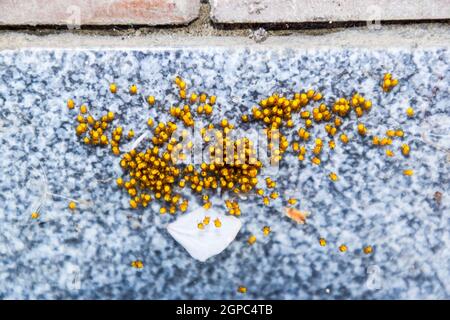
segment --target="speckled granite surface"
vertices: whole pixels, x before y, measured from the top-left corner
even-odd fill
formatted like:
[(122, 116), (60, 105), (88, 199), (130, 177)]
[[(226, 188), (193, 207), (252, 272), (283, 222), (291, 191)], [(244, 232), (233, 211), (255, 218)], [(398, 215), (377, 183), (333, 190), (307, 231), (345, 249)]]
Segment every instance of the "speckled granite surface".
[[(444, 48), (374, 50), (229, 49), (221, 48), (126, 50), (32, 50), (0, 52), (0, 262), (0, 298), (74, 298), (193, 299), (266, 298), (274, 299), (393, 298), (450, 298), (450, 196), (449, 191), (450, 51)], [(374, 101), (373, 111), (363, 118), (370, 132), (383, 134), (387, 128), (402, 127), (412, 148), (411, 156), (406, 159), (397, 154), (392, 160), (356, 136), (352, 120), (346, 131), (354, 141), (345, 146), (338, 143), (336, 150), (320, 167), (300, 166), (293, 155), (286, 156), (277, 178), (283, 194), (296, 195), (312, 214), (305, 226), (294, 224), (281, 213), (281, 203), (278, 199), (268, 208), (255, 201), (241, 201), (243, 226), (235, 241), (221, 254), (204, 263), (196, 262), (168, 234), (164, 227), (176, 217), (156, 213), (158, 205), (135, 211), (129, 210), (127, 195), (117, 189), (109, 178), (121, 175), (118, 159), (105, 149), (92, 150), (80, 144), (74, 133), (74, 115), (64, 106), (68, 97), (89, 104), (95, 113), (110, 109), (118, 113), (121, 123), (141, 133), (149, 116), (158, 117), (164, 113), (160, 110), (149, 110), (140, 97), (123, 93), (113, 97), (108, 90), (109, 83), (115, 81), (121, 89), (135, 82), (143, 92), (163, 99), (166, 111), (174, 99), (172, 79), (177, 74), (183, 76), (191, 87), (216, 94), (221, 108), (213, 118), (217, 120), (224, 115), (235, 120), (259, 99), (272, 92), (290, 93), (301, 87), (320, 89), (329, 102), (335, 97), (358, 91)], [(37, 221), (29, 219), (31, 212), (45, 192), (69, 196), (82, 201), (75, 213), (68, 212), (66, 199), (48, 196), (41, 209), (41, 218)], [(399, 78), (401, 84), (389, 94), (382, 93), (378, 82), (387, 70)], [(407, 120), (404, 111), (409, 104), (416, 109), (416, 118)], [(131, 269), (130, 261), (142, 259), (145, 266), (142, 270)], [(251, 232), (258, 236), (258, 242), (250, 248), (245, 241)], [(334, 184), (326, 177), (330, 171), (336, 171), (341, 179)], [(260, 229), (269, 224), (274, 232), (263, 239)], [(364, 245), (373, 245), (374, 253), (366, 256), (360, 251)], [(414, 168), (415, 175), (407, 178), (400, 173), (406, 168)], [(245, 297), (235, 292), (240, 284), (248, 287)], [(344, 242), (348, 247), (348, 253), (339, 253), (338, 246)], [(327, 239), (327, 247), (318, 246), (320, 236)], [(48, 190), (43, 187), (42, 178), (47, 180)]]

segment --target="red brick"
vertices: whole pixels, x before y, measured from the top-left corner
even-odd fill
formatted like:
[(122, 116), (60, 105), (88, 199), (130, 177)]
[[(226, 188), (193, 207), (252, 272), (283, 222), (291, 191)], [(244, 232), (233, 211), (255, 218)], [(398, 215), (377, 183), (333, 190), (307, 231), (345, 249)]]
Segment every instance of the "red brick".
[(184, 24), (188, 23), (198, 17), (200, 5), (200, 0), (26, 0), (0, 0), (0, 25), (114, 25), (140, 24), (145, 25)]

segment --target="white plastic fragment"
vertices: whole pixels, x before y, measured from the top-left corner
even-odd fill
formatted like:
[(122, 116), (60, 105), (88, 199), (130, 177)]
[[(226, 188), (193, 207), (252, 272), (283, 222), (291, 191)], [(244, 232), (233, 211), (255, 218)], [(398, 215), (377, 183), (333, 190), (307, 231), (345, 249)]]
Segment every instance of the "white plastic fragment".
[[(214, 211), (213, 209), (208, 210), (200, 208), (189, 213), (181, 215), (176, 221), (168, 225), (167, 229), (169, 233), (176, 241), (182, 245), (193, 258), (202, 262), (220, 253), (228, 247), (235, 238), (241, 227), (241, 222), (238, 218)], [(210, 223), (205, 226), (203, 230), (198, 229), (198, 223), (202, 222), (206, 216), (210, 216)], [(215, 227), (214, 222), (218, 217), (221, 222), (221, 228)]]

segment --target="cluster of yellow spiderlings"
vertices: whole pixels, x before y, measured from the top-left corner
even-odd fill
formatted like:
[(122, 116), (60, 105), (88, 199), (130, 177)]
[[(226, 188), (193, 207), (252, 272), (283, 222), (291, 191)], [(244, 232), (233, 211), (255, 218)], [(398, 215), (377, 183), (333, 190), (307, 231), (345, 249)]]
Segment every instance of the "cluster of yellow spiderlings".
[(168, 207), (160, 207), (160, 213), (163, 214), (167, 212), (174, 214), (179, 209), (183, 212), (187, 210), (188, 200), (183, 200), (180, 195), (175, 192), (176, 181), (181, 174), (181, 170), (173, 164), (170, 152), (161, 150), (157, 145), (144, 151), (138, 152), (134, 149), (124, 154), (120, 162), (121, 167), (129, 173), (129, 181), (125, 181), (121, 178), (117, 178), (117, 185), (126, 189), (130, 197), (130, 206), (135, 209), (140, 205), (146, 208), (153, 198), (164, 200)]
[[(210, 218), (209, 216), (205, 216), (202, 221), (197, 224), (197, 228), (201, 230), (204, 230), (206, 226), (208, 226), (210, 223)], [(217, 217), (214, 221), (214, 224), (215, 228), (221, 228), (222, 224), (221, 220), (218, 218)]]
[[(283, 123), (288, 127), (293, 127), (294, 123), (292, 117), (293, 112), (298, 112), (312, 100), (317, 101), (323, 98), (320, 92), (316, 93), (314, 90), (310, 90), (305, 93), (295, 93), (293, 99), (289, 99), (281, 96), (276, 93), (267, 98), (260, 101), (259, 106), (252, 107), (252, 114), (255, 120), (259, 120), (266, 124), (266, 126), (275, 129), (279, 129)], [(310, 119), (310, 111), (303, 111), (301, 115), (303, 119)]]
[(398, 79), (394, 79), (390, 73), (386, 73), (384, 76), (382, 84), (382, 87), (385, 92), (388, 92), (397, 85), (398, 85)]
[[(160, 146), (164, 144), (170, 139), (172, 135), (177, 129), (177, 125), (174, 123), (169, 121), (168, 123), (161, 122), (157, 125), (153, 132), (152, 143), (156, 146)], [(147, 123), (151, 128), (153, 125), (153, 121), (150, 117), (150, 119), (148, 119)], [(171, 140), (170, 146), (171, 145), (175, 145), (175, 140)]]
[(183, 121), (184, 125), (185, 125), (189, 127), (193, 127), (195, 122), (191, 113), (191, 109), (189, 105), (187, 105), (187, 104), (183, 106), (183, 108), (176, 107), (172, 107), (170, 110), (171, 115)]
[[(323, 97), (321, 93), (313, 90), (309, 90), (305, 92), (295, 93), (291, 99), (274, 94), (267, 98), (260, 101), (258, 106), (252, 107), (252, 115), (255, 120), (263, 122), (267, 128), (265, 129), (270, 142), (270, 134), (274, 129), (281, 130), (285, 125), (288, 129), (294, 127), (293, 115), (297, 113), (304, 122), (304, 126), (299, 128), (297, 132), (300, 141), (293, 141), (292, 146), (292, 150), (297, 153), (299, 161), (304, 161), (307, 153), (306, 147), (299, 143), (305, 143), (310, 139), (311, 135), (308, 130), (316, 123), (326, 122), (325, 131), (331, 138), (328, 144), (330, 151), (334, 149), (336, 145), (333, 139), (343, 122), (343, 118), (349, 116), (351, 110), (353, 110), (359, 118), (372, 107), (372, 102), (366, 99), (357, 93), (349, 100), (342, 98), (337, 99), (331, 108), (324, 103), (312, 108), (307, 108), (310, 103), (320, 101)], [(314, 165), (321, 165), (320, 155), (323, 149), (323, 143), (322, 139), (315, 139), (315, 146), (313, 147), (311, 161)], [(288, 145), (286, 137), (281, 133), (276, 131), (277, 138), (280, 138), (279, 149), (275, 151), (273, 160), (280, 161), (283, 153), (286, 149)], [(360, 123), (357, 128), (360, 135), (367, 135), (367, 130), (364, 124)], [(343, 143), (348, 143), (348, 137), (343, 133), (340, 138)], [(244, 115), (241, 119), (245, 122), (249, 121), (248, 116)]]
[[(294, 141), (292, 144), (292, 150), (297, 153), (298, 153), (298, 158), (300, 161), (304, 161), (305, 159), (306, 152), (306, 148), (304, 145), (300, 145), (299, 142)], [(299, 136), (304, 139), (304, 135), (306, 134), (310, 135), (309, 134), (308, 132), (301, 131), (305, 129), (300, 129), (299, 132)]]
[(230, 214), (230, 215), (234, 215), (238, 216), (242, 213), (241, 212), (239, 205), (237, 201), (234, 201), (226, 200), (225, 203), (227, 209)]
[[(394, 130), (391, 129), (386, 131), (386, 136), (384, 137), (373, 136), (372, 141), (373, 146), (378, 146), (382, 147), (387, 146), (391, 146), (394, 138), (402, 138), (404, 137), (404, 133), (402, 129)], [(404, 157), (409, 156), (410, 152), (410, 146), (407, 144), (402, 144), (400, 148), (401, 153), (402, 153)], [(390, 149), (386, 149), (386, 154), (388, 157), (392, 157), (396, 154)]]
[[(278, 198), (279, 194), (277, 192), (273, 191), (268, 195), (265, 195), (265, 191), (261, 188), (259, 188), (256, 190), (256, 194), (262, 197), (263, 201), (263, 204), (267, 206), (270, 204), (270, 199), (274, 200)], [(266, 177), (268, 178), (265, 178), (266, 186), (267, 189), (274, 189), (276, 186), (276, 181), (273, 181), (270, 177)]]
[[(221, 141), (209, 146), (210, 158), (212, 160), (209, 164), (205, 163), (201, 163), (201, 170), (199, 175), (203, 176), (203, 180), (210, 178), (212, 184), (218, 183), (221, 188), (231, 190), (237, 193), (244, 193), (248, 192), (254, 188), (258, 182), (257, 176), (262, 165), (261, 161), (257, 159), (255, 150), (253, 146), (253, 142), (246, 138), (238, 139), (234, 141), (225, 136), (225, 127), (222, 135), (226, 137)], [(221, 135), (221, 131), (216, 131), (216, 135)]]
[[(207, 98), (207, 94), (201, 94), (199, 98), (194, 92), (189, 99), (189, 103), (194, 104), (200, 102), (196, 109), (197, 114), (202, 115), (200, 114), (204, 114), (207, 116), (211, 115), (213, 111), (213, 106), (215, 102), (215, 96), (211, 96), (209, 99), (209, 103), (210, 104), (206, 103)], [(194, 118), (192, 114), (191, 106), (188, 104), (186, 104), (182, 107), (176, 107), (174, 106), (170, 108), (170, 114), (174, 117), (178, 119), (183, 121), (184, 125), (190, 127), (194, 126)]]
[[(225, 189), (237, 193), (246, 193), (256, 188), (262, 164), (257, 158), (252, 142), (247, 137), (234, 141), (228, 136), (235, 127), (226, 119), (222, 119), (218, 125), (218, 131), (212, 123), (200, 130), (204, 143), (217, 142), (209, 145), (210, 162), (203, 162), (198, 169), (194, 165), (180, 166), (178, 162), (186, 159), (186, 154), (182, 154), (183, 145), (171, 136), (178, 129), (177, 124), (171, 121), (161, 122), (155, 126), (154, 120), (149, 117), (147, 124), (153, 131), (152, 144), (142, 151), (132, 150), (122, 155), (120, 165), (128, 174), (128, 182), (121, 178), (116, 180), (118, 186), (126, 190), (130, 197), (130, 208), (145, 207), (155, 199), (165, 202), (160, 208), (161, 215), (167, 212), (174, 214), (178, 209), (183, 212), (187, 210), (189, 202), (180, 195), (181, 189), (187, 187), (201, 196), (205, 210), (212, 206), (207, 190)], [(372, 108), (372, 102), (356, 93), (350, 99), (339, 98), (329, 107), (324, 103), (319, 103), (323, 98), (322, 94), (313, 90), (295, 93), (291, 100), (276, 93), (260, 101), (258, 105), (251, 109), (251, 116), (245, 114), (241, 116), (242, 122), (248, 122), (252, 119), (264, 124), (264, 130), (272, 156), (271, 161), (280, 162), (289, 145), (288, 139), (282, 132), (283, 127), (295, 128), (294, 117), (296, 113), (304, 124), (296, 130), (299, 140), (292, 142), (292, 149), (301, 161), (305, 160), (307, 152), (306, 143), (311, 140), (310, 128), (319, 123), (325, 123), (324, 129), (329, 138), (328, 146), (331, 151), (337, 146), (334, 138), (342, 126), (344, 119), (349, 117), (352, 110), (359, 119)], [(114, 128), (109, 138), (107, 132), (115, 116), (113, 112), (108, 112), (98, 120), (89, 114), (86, 105), (81, 105), (77, 121), (76, 134), (81, 137), (85, 144), (96, 146), (110, 145), (114, 155), (121, 155), (119, 145), (124, 134), (121, 126)], [(177, 76), (175, 81), (181, 101), (179, 106), (172, 106), (169, 111), (170, 115), (188, 128), (194, 126), (196, 116), (211, 116), (216, 102), (216, 96), (209, 96), (205, 93), (188, 95), (186, 82)], [(382, 147), (392, 145), (394, 139), (402, 139), (405, 133), (400, 129), (388, 129), (384, 137), (372, 136), (372, 145)], [(316, 165), (321, 165), (320, 157), (324, 148), (323, 138), (313, 138), (311, 162)], [(264, 205), (268, 205), (280, 195), (275, 191), (265, 194), (264, 189), (258, 188), (255, 193), (262, 197)], [(391, 74), (386, 74), (383, 79), (382, 88), (386, 93), (398, 84), (398, 80), (393, 78)], [(225, 205), (229, 214), (238, 216), (242, 213), (237, 201), (226, 200)], [(359, 122), (356, 129), (360, 136), (368, 136), (368, 131), (363, 123)], [(197, 225), (198, 229), (203, 230), (210, 224), (210, 217), (206, 216)], [(404, 142), (399, 148), (403, 156), (410, 156), (410, 146)], [(276, 182), (266, 177), (266, 189), (276, 188)], [(339, 139), (344, 145), (349, 142), (348, 136), (341, 131)], [(141, 260), (131, 262), (132, 267), (139, 269), (144, 267)], [(246, 239), (249, 245), (256, 244), (256, 236), (252, 234)], [(132, 96), (139, 92), (136, 85), (131, 85), (128, 91)], [(411, 119), (415, 113), (413, 107), (408, 107), (405, 114)], [(156, 103), (155, 96), (147, 96), (147, 102), (151, 107)], [(264, 236), (268, 236), (271, 232), (270, 226), (263, 226), (262, 231)], [(334, 182), (339, 179), (337, 173), (331, 172), (328, 178)], [(75, 102), (71, 99), (66, 103), (69, 109), (75, 109)], [(365, 246), (363, 252), (370, 255), (374, 249), (370, 246)], [(110, 85), (110, 93), (117, 94), (117, 87), (114, 83)], [(407, 176), (413, 176), (413, 169), (404, 169), (403, 174)], [(218, 218), (213, 221), (216, 228), (221, 228), (222, 222)], [(128, 139), (134, 138), (134, 131), (130, 129), (126, 135)], [(291, 198), (287, 202), (291, 207), (297, 203), (297, 199)], [(349, 249), (343, 244), (337, 248), (343, 253)], [(386, 149), (386, 155), (393, 158), (394, 152), (390, 149)], [(248, 288), (240, 286), (237, 292), (246, 293)], [(37, 220), (40, 216), (38, 212), (33, 212), (31, 218)], [(326, 240), (322, 238), (319, 241), (320, 246), (327, 246)], [(70, 210), (75, 210), (76, 205), (73, 201), (69, 203)], [(186, 146), (188, 150), (192, 150), (193, 144), (190, 140)], [(304, 221), (303, 211), (299, 213), (298, 221)], [(182, 130), (182, 137), (187, 139), (188, 131)], [(215, 131), (213, 136), (208, 134), (209, 130)], [(319, 104), (308, 108), (310, 104)]]
[[(343, 123), (343, 119), (349, 116), (352, 109), (358, 118), (362, 117), (365, 112), (370, 112), (373, 103), (357, 93), (353, 95), (350, 99), (341, 98), (337, 99), (330, 110), (323, 102), (318, 107), (314, 107), (310, 110), (306, 109), (310, 102), (318, 101), (322, 99), (322, 94), (309, 89), (307, 92), (294, 94), (293, 100), (282, 97), (276, 94), (260, 101), (259, 106), (253, 107), (252, 111), (254, 119), (261, 121), (272, 128), (281, 129), (284, 124), (289, 128), (294, 126), (292, 118), (293, 112), (299, 113), (301, 119), (305, 121), (304, 126), (297, 130), (300, 141), (293, 141), (292, 146), (292, 150), (298, 154), (298, 160), (304, 161), (307, 151), (305, 146), (300, 144), (301, 142), (306, 143), (310, 138), (310, 133), (308, 130), (314, 123), (327, 122), (324, 129), (330, 138), (328, 144), (330, 151), (335, 148), (336, 144), (333, 138)], [(388, 130), (385, 138), (373, 137), (373, 144), (383, 146), (392, 144), (392, 137), (398, 137), (403, 138), (404, 132), (399, 129), (397, 130)], [(323, 149), (323, 139), (317, 138), (313, 147), (312, 152), (311, 162), (316, 165), (321, 165), (320, 155)], [(398, 84), (398, 80), (393, 78), (389, 73), (384, 76), (384, 88), (388, 91)], [(368, 135), (368, 130), (364, 124), (359, 122), (356, 129), (359, 135), (364, 136)], [(408, 156), (411, 148), (406, 144), (402, 144), (401, 148), (401, 152), (404, 156)], [(346, 145), (349, 141), (348, 136), (343, 132), (340, 136), (340, 141)], [(410, 106), (405, 113), (410, 117), (414, 117), (414, 111)], [(337, 181), (338, 177), (334, 172), (329, 176), (332, 181)], [(385, 154), (390, 157), (394, 156), (393, 150), (387, 149)], [(412, 175), (412, 170), (405, 170), (404, 175)], [(248, 123), (248, 116), (244, 115), (243, 120)], [(279, 159), (284, 150), (281, 145)], [(280, 136), (284, 137), (281, 133)]]
[[(108, 138), (108, 130), (112, 122), (115, 118), (115, 112), (109, 111), (99, 119), (96, 119), (89, 113), (86, 105), (81, 105), (77, 119), (78, 124), (75, 130), (77, 135), (81, 138), (84, 143), (88, 145), (101, 146), (111, 145), (112, 152), (116, 155), (120, 154), (119, 144), (122, 138), (122, 127), (116, 127)], [(70, 98), (67, 103), (68, 108), (72, 110), (75, 108), (75, 102)], [(134, 137), (134, 133), (131, 129), (126, 136), (130, 139)]]
[[(222, 119), (218, 125), (219, 131), (212, 123), (200, 130), (204, 143), (208, 144), (210, 160), (202, 163), (199, 168), (192, 165), (180, 166), (179, 162), (186, 159), (187, 155), (182, 152), (184, 147), (191, 151), (194, 142), (189, 141), (185, 146), (172, 136), (178, 128), (176, 123), (171, 121), (161, 122), (155, 126), (154, 119), (148, 118), (147, 125), (153, 129), (152, 145), (141, 151), (133, 150), (122, 155), (120, 163), (129, 176), (128, 182), (118, 177), (117, 185), (124, 188), (130, 196), (130, 204), (131, 208), (146, 207), (154, 199), (164, 200), (167, 205), (160, 208), (160, 213), (186, 211), (188, 206), (188, 201), (180, 196), (181, 189), (187, 187), (202, 196), (204, 208), (209, 209), (212, 205), (209, 199), (208, 190), (222, 189), (238, 193), (247, 193), (256, 188), (262, 163), (257, 159), (253, 144), (248, 138), (232, 140), (229, 135), (235, 127), (226, 119)], [(253, 119), (263, 123), (272, 157), (271, 161), (280, 162), (289, 145), (288, 139), (282, 132), (283, 127), (294, 128), (294, 113), (305, 123), (296, 131), (300, 140), (292, 142), (292, 150), (297, 153), (300, 161), (305, 160), (307, 152), (305, 143), (310, 140), (311, 135), (308, 130), (315, 124), (325, 122), (325, 130), (330, 139), (327, 144), (331, 151), (336, 147), (334, 137), (352, 110), (359, 118), (372, 109), (372, 102), (356, 93), (350, 99), (338, 98), (330, 108), (324, 103), (319, 103), (323, 98), (322, 94), (313, 90), (294, 93), (291, 99), (275, 93), (267, 98), (251, 109)], [(109, 112), (96, 121), (90, 114), (86, 118), (87, 107), (83, 105), (77, 118), (79, 122), (76, 131), (79, 136), (86, 134), (83, 140), (86, 144), (97, 145), (110, 145), (114, 154), (120, 155), (119, 145), (123, 134), (122, 126), (115, 128), (109, 139), (105, 131), (114, 118), (114, 113)], [(176, 77), (175, 82), (181, 99), (180, 106), (172, 106), (169, 112), (174, 119), (182, 121), (184, 127), (194, 127), (196, 115), (211, 115), (217, 98), (206, 94), (187, 93), (187, 85), (183, 79)], [(386, 137), (372, 137), (373, 144), (383, 146), (392, 144), (392, 138), (404, 136), (403, 130), (387, 130)], [(323, 152), (324, 142), (322, 138), (315, 138), (311, 153), (311, 162), (316, 165), (321, 165), (320, 156)], [(278, 193), (274, 191), (266, 195), (264, 189), (256, 189), (256, 194), (261, 196), (265, 205), (278, 198)], [(225, 204), (230, 214), (239, 216), (241, 212), (237, 201), (226, 200)], [(387, 73), (384, 78), (383, 88), (390, 88), (399, 82)], [(366, 136), (369, 132), (361, 121), (357, 126), (357, 132), (362, 136)], [(267, 177), (265, 186), (269, 189), (275, 188), (276, 182)], [(410, 145), (402, 144), (401, 151), (404, 156), (409, 155)], [(341, 133), (339, 138), (344, 145), (350, 140), (345, 133)], [(128, 89), (131, 95), (137, 94), (138, 90), (135, 84)], [(151, 95), (146, 99), (149, 105), (155, 105), (155, 98)], [(329, 175), (330, 180), (337, 181), (339, 176), (332, 171)], [(111, 83), (110, 90), (113, 94), (117, 92), (117, 86)], [(67, 104), (70, 110), (76, 107), (72, 99)], [(410, 107), (406, 112), (409, 117), (414, 116), (414, 111)], [(249, 115), (243, 115), (240, 119), (244, 122), (250, 121)], [(184, 140), (189, 134), (184, 128), (181, 133)], [(126, 136), (130, 139), (134, 137), (134, 131), (130, 130)], [(404, 175), (411, 175), (413, 170), (405, 170)], [(387, 156), (393, 156), (393, 151), (387, 150)], [(315, 102), (319, 105), (307, 108)], [(215, 132), (211, 137), (209, 130)]]
[[(234, 127), (226, 118), (219, 123), (221, 130), (214, 130), (215, 137), (211, 137), (208, 133), (208, 129), (214, 129), (214, 124), (201, 129), (201, 133), (205, 143), (216, 141), (209, 146), (210, 162), (203, 162), (198, 169), (193, 165), (179, 166), (178, 162), (186, 159), (187, 155), (183, 153), (183, 144), (172, 138), (172, 134), (178, 129), (176, 123), (169, 121), (165, 123), (161, 122), (153, 129), (152, 146), (143, 151), (132, 150), (123, 155), (119, 165), (129, 174), (128, 182), (121, 178), (117, 178), (117, 185), (124, 188), (130, 196), (130, 208), (136, 208), (140, 206), (145, 207), (154, 199), (159, 199), (165, 201), (166, 205), (160, 208), (160, 213), (175, 213), (178, 209), (183, 212), (187, 210), (188, 200), (183, 200), (178, 191), (188, 186), (196, 193), (201, 194), (206, 210), (212, 206), (208, 196), (205, 192), (210, 189), (227, 189), (237, 193), (248, 192), (254, 188), (258, 182), (257, 176), (262, 164), (256, 157), (256, 153), (252, 142), (247, 137), (233, 141), (228, 135)], [(199, 96), (193, 92), (182, 108), (175, 106), (170, 107), (170, 114), (176, 119), (181, 120), (186, 127), (194, 126), (194, 116), (191, 110), (191, 106), (198, 103), (197, 113), (209, 115), (214, 111), (212, 107), (216, 101), (216, 97), (203, 93)], [(114, 130), (111, 141), (114, 153), (119, 155), (120, 149), (114, 144), (120, 141), (123, 129), (119, 127)], [(181, 78), (177, 77), (175, 83), (179, 88), (180, 98), (186, 99), (186, 84)], [(239, 204), (235, 201), (229, 213), (240, 215)], [(155, 102), (155, 97), (149, 96), (146, 101), (152, 106)], [(134, 84), (129, 90), (130, 94), (137, 94), (137, 88)], [(117, 86), (113, 83), (109, 89), (113, 93), (117, 93)], [(147, 123), (150, 128), (154, 127), (154, 120), (150, 118)], [(183, 140), (188, 137), (188, 131), (183, 129), (182, 134)], [(192, 149), (193, 144), (190, 140), (186, 145), (188, 150)], [(128, 138), (132, 138), (134, 133), (131, 129), (128, 134)]]

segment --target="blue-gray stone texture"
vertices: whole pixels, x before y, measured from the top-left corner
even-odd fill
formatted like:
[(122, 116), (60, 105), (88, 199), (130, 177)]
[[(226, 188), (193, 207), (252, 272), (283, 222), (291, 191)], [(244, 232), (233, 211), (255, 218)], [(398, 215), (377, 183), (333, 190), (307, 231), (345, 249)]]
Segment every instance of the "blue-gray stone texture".
[[(6, 50), (0, 52), (0, 264), (0, 298), (77, 299), (388, 299), (450, 298), (450, 152), (450, 53), (446, 48), (388, 49), (259, 49), (207, 47), (199, 48), (163, 48), (119, 50), (64, 49)], [(373, 101), (372, 110), (360, 119), (372, 134), (383, 135), (387, 129), (403, 129), (406, 137), (394, 140), (395, 157), (387, 158), (383, 149), (372, 146), (370, 137), (362, 138), (356, 133), (356, 117), (345, 120), (343, 130), (351, 140), (346, 146), (337, 139), (335, 151), (325, 150), (320, 167), (312, 165), (309, 160), (302, 164), (291, 151), (286, 153), (279, 171), (274, 177), (281, 197), (266, 207), (256, 196), (240, 202), (243, 226), (235, 241), (222, 253), (202, 263), (196, 261), (166, 232), (166, 226), (178, 216), (158, 214), (159, 206), (155, 201), (146, 209), (130, 210), (127, 193), (117, 188), (113, 179), (122, 175), (118, 159), (106, 148), (92, 148), (81, 143), (75, 133), (77, 111), (66, 108), (66, 101), (71, 97), (79, 105), (84, 102), (95, 116), (114, 110), (119, 124), (136, 131), (136, 136), (147, 130), (146, 119), (166, 120), (169, 107), (178, 100), (173, 82), (175, 75), (183, 76), (189, 89), (218, 96), (212, 121), (216, 122), (225, 117), (239, 125), (241, 114), (246, 113), (261, 99), (274, 92), (287, 95), (310, 88), (322, 91), (327, 105), (339, 97), (349, 97), (356, 92)], [(299, 207), (312, 213), (305, 225), (298, 225), (284, 215), (283, 202), (289, 195), (300, 199)], [(380, 81), (387, 71), (399, 79), (399, 85), (387, 94), (381, 90)], [(403, 142), (411, 146), (410, 157), (402, 156), (399, 148)], [(81, 202), (73, 212), (67, 208), (68, 201), (61, 195)], [(155, 95), (157, 106), (151, 107), (142, 100), (145, 95)], [(129, 264), (136, 259), (143, 260), (144, 268), (138, 271)], [(326, 137), (322, 125), (315, 125), (313, 135)], [(108, 91), (110, 82), (116, 82), (120, 92), (114, 95)], [(130, 84), (138, 85), (139, 95), (128, 95)], [(40, 219), (34, 220), (29, 217), (40, 203)], [(373, 254), (366, 255), (361, 250), (366, 244), (373, 247)], [(246, 241), (253, 232), (258, 241), (251, 247)], [(261, 228), (270, 225), (272, 233), (264, 238)], [(410, 119), (404, 111), (411, 105), (416, 115)], [(336, 172), (340, 179), (333, 183), (328, 177), (330, 172)], [(249, 289), (244, 296), (236, 291), (241, 284)], [(202, 202), (191, 196), (191, 210)], [(404, 169), (414, 169), (414, 175), (409, 177), (402, 174)], [(342, 243), (349, 247), (345, 254), (337, 249)], [(300, 126), (297, 120), (296, 127), (287, 133), (290, 138)], [(327, 240), (325, 248), (318, 244), (321, 236)], [(245, 126), (261, 126), (254, 123)]]

